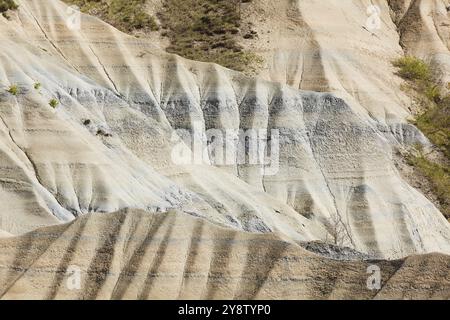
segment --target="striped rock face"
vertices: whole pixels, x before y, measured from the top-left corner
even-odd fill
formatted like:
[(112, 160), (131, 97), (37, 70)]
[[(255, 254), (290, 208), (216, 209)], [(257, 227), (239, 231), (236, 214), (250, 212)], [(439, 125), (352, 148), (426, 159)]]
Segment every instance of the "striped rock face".
[[(305, 16), (298, 28), (311, 28), (317, 32), (304, 55), (284, 55), (268, 50), (276, 65), (253, 78), (214, 64), (191, 61), (165, 52), (146, 40), (129, 36), (94, 17), (71, 11), (62, 1), (23, 0), (9, 21), (0, 16), (0, 238), (0, 283), (0, 291), (4, 298), (310, 298), (449, 298), (450, 225), (435, 206), (401, 177), (394, 164), (393, 153), (397, 146), (428, 142), (421, 132), (406, 121), (405, 97), (392, 91), (398, 81), (383, 75), (392, 74), (386, 63), (401, 50), (398, 34), (386, 33), (387, 45), (370, 58), (363, 58), (368, 40), (356, 52), (362, 64), (385, 57), (376, 71), (337, 57), (320, 64), (311, 51), (338, 52), (345, 40), (326, 41), (333, 36), (320, 32), (318, 17), (312, 19), (316, 1), (300, 1), (295, 8), (297, 20)], [(305, 250), (306, 243), (332, 244), (339, 254), (346, 247), (357, 256), (398, 261), (376, 260), (381, 272), (382, 287), (374, 291), (367, 288), (367, 269), (373, 263), (344, 256), (341, 262)], [(410, 293), (408, 279), (425, 264), (436, 271), (430, 278), (419, 274), (418, 290)], [(74, 266), (80, 273), (82, 290), (71, 290), (66, 273)], [(290, 70), (293, 63), (303, 72), (280, 80), (280, 70)], [(351, 14), (360, 17), (362, 8), (355, 9), (355, 1), (343, 1)], [(360, 87), (380, 89), (365, 96)], [(432, 9), (418, 0), (420, 10)], [(7, 92), (15, 84), (18, 93)], [(389, 25), (396, 23), (389, 15)]]
[[(22, 237), (0, 240), (0, 290), (3, 299), (27, 298), (32, 299), (374, 299), (428, 299), (448, 299), (450, 295), (449, 256), (432, 254), (391, 261), (342, 261), (330, 260), (311, 253), (272, 234), (253, 234), (215, 226), (202, 219), (187, 216), (181, 213), (150, 214), (146, 212), (129, 210), (107, 215), (99, 214), (89, 214), (67, 225), (45, 228)], [(369, 286), (371, 269), (379, 270), (380, 287), (375, 290)], [(422, 271), (425, 264), (429, 272)]]

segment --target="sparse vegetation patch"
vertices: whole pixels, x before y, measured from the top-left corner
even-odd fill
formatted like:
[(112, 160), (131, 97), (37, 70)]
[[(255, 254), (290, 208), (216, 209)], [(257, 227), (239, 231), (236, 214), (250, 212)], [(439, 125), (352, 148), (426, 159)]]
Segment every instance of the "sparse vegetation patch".
[(415, 57), (403, 57), (392, 63), (399, 68), (398, 74), (407, 80), (409, 88), (415, 91), (419, 95), (421, 113), (416, 118), (413, 122), (429, 139), (432, 143), (439, 147), (446, 157), (450, 159), (450, 96), (442, 94), (439, 84), (433, 79), (430, 66), (425, 62)]
[(146, 12), (145, 7), (146, 0), (64, 0), (66, 3), (78, 6), (82, 12), (97, 16), (120, 30), (126, 32), (131, 32), (136, 30), (153, 31), (158, 30), (158, 26), (154, 18)]
[(403, 78), (409, 80), (419, 80), (426, 81), (430, 80), (431, 76), (431, 72), (429, 66), (422, 60), (412, 56), (405, 56), (394, 61), (393, 65), (399, 68), (398, 74)]
[(261, 60), (258, 56), (251, 52), (246, 51), (238, 42), (240, 35), (241, 20), (240, 17), (240, 1), (232, 0), (166, 0), (162, 11), (159, 17), (161, 21), (163, 29), (163, 34), (169, 38), (171, 43), (167, 50), (169, 52), (174, 53), (193, 60), (208, 62), (213, 62), (238, 71), (246, 71), (259, 64)]
[(431, 182), (433, 193), (437, 198), (440, 203), (441, 211), (447, 219), (450, 219), (450, 168), (431, 161), (425, 157), (422, 151), (419, 151), (418, 155), (411, 154), (407, 157), (407, 161), (409, 165), (413, 166), (417, 170)]
[(439, 84), (433, 79), (430, 66), (425, 62), (415, 57), (405, 57), (395, 60), (393, 64), (399, 68), (398, 74), (406, 80), (409, 88), (415, 92), (419, 98), (421, 112), (416, 117), (413, 122), (425, 135), (442, 153), (444, 157), (445, 161), (436, 161), (428, 158), (420, 147), (416, 147), (416, 152), (411, 153), (407, 158), (408, 164), (412, 166), (429, 181), (432, 187), (434, 195), (438, 198), (441, 206), (441, 210), (448, 220), (450, 217), (450, 113), (450, 96), (442, 94)]

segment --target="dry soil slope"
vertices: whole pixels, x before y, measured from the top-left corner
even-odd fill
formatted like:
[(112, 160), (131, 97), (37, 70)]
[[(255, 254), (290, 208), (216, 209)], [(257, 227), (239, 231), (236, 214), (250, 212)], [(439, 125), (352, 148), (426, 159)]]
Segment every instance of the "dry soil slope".
[[(423, 255), (395, 261), (354, 262), (329, 260), (315, 255), (291, 243), (283, 241), (275, 235), (257, 235), (218, 227), (199, 219), (175, 212), (160, 214), (151, 214), (141, 211), (123, 211), (107, 215), (91, 214), (84, 216), (69, 224), (41, 229), (19, 237), (0, 240), (0, 296), (4, 299), (231, 299), (367, 299), (375, 298), (444, 299), (450, 298), (450, 257), (438, 254)], [(369, 290), (366, 286), (368, 266), (374, 264), (380, 267), (383, 281), (381, 290)], [(73, 270), (75, 265), (81, 272), (81, 290), (70, 290), (68, 286), (73, 278), (68, 270)]]
[[(391, 147), (401, 141), (423, 141), (423, 136), (411, 126), (401, 124), (394, 133), (334, 95), (303, 92), (275, 83), (249, 78), (216, 65), (190, 61), (160, 51), (148, 41), (127, 36), (95, 18), (82, 15), (80, 31), (67, 28), (67, 6), (59, 1), (22, 0), (18, 11), (10, 21), (0, 17), (0, 37), (3, 44), (0, 63), (1, 99), (1, 196), (11, 201), (0, 201), (1, 229), (16, 234), (92, 212), (112, 212), (125, 208), (139, 208), (152, 212), (175, 208), (218, 224), (241, 230), (257, 232), (277, 232), (295, 240), (331, 240), (334, 226), (342, 230), (339, 243), (381, 257), (400, 257), (423, 252), (450, 252), (450, 227), (438, 210), (423, 196), (401, 179), (391, 160)], [(260, 171), (261, 165), (231, 165), (218, 168), (208, 165), (182, 166), (173, 164), (174, 129), (191, 129), (199, 122), (203, 136), (205, 129), (278, 129), (280, 133), (280, 171), (272, 177)], [(7, 93), (6, 88), (17, 83), (21, 92), (16, 96)], [(48, 104), (51, 98), (58, 98), (60, 105), (55, 112)], [(36, 82), (41, 83), (41, 90), (32, 89)]]

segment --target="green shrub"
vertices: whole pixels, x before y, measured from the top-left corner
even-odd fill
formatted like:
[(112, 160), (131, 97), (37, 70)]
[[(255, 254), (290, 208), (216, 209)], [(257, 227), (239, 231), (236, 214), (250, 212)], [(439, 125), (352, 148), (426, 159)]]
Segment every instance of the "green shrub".
[(49, 103), (49, 104), (52, 108), (56, 108), (59, 104), (59, 101), (55, 99), (51, 99)]
[(13, 85), (11, 85), (8, 90), (8, 92), (15, 96), (19, 93), (19, 89), (17, 85), (15, 84)]
[(416, 92), (419, 99), (415, 99), (421, 104), (422, 113), (417, 116), (414, 123), (427, 137), (432, 143), (440, 148), (446, 156), (450, 158), (450, 96), (443, 96), (440, 88), (440, 84), (433, 80), (430, 66), (423, 61), (415, 57), (408, 56), (395, 61), (394, 64), (400, 68), (399, 74), (403, 74), (407, 82), (406, 87), (408, 87)]
[(402, 77), (408, 80), (419, 80), (428, 81), (431, 77), (431, 72), (429, 66), (422, 60), (416, 57), (411, 56), (407, 56), (398, 59), (394, 61), (393, 65), (399, 68), (398, 74)]
[(0, 13), (4, 13), (9, 10), (15, 10), (19, 7), (18, 6), (13, 0), (0, 0)]
[(39, 90), (41, 86), (41, 83), (38, 82), (34, 84), (34, 89)]

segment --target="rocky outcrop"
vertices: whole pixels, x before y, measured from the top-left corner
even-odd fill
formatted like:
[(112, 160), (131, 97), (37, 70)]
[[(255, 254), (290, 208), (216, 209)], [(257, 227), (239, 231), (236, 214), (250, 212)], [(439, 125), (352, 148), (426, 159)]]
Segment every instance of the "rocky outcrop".
[[(391, 131), (366, 114), (360, 113), (348, 102), (331, 94), (302, 91), (258, 78), (250, 78), (216, 65), (190, 61), (162, 52), (147, 41), (127, 36), (95, 18), (82, 14), (80, 29), (67, 27), (67, 8), (61, 1), (20, 1), (20, 9), (10, 22), (0, 17), (0, 38), (5, 47), (0, 53), (0, 110), (1, 192), (0, 213), (0, 228), (9, 233), (20, 234), (38, 227), (67, 221), (84, 214), (95, 212), (112, 212), (125, 208), (137, 208), (152, 212), (176, 209), (225, 227), (252, 232), (274, 232), (294, 241), (320, 240), (351, 248), (378, 257), (402, 257), (417, 253), (450, 252), (450, 227), (438, 210), (423, 196), (400, 178), (392, 162), (391, 150), (400, 136), (418, 142), (424, 137), (416, 130), (403, 124)], [(218, 156), (210, 146), (202, 163), (180, 163), (174, 159), (174, 151), (194, 136), (206, 143), (213, 143), (210, 128), (216, 133), (232, 132), (227, 146), (237, 149), (244, 144), (236, 135), (237, 129), (273, 133), (279, 144), (269, 143), (262, 149), (280, 154), (269, 164), (243, 162), (217, 163)], [(11, 84), (19, 84), (19, 94), (15, 95), (5, 92)], [(48, 105), (52, 97), (61, 101), (56, 111)], [(42, 85), (38, 91), (32, 87), (37, 81)], [(383, 105), (396, 114), (397, 107)]]

